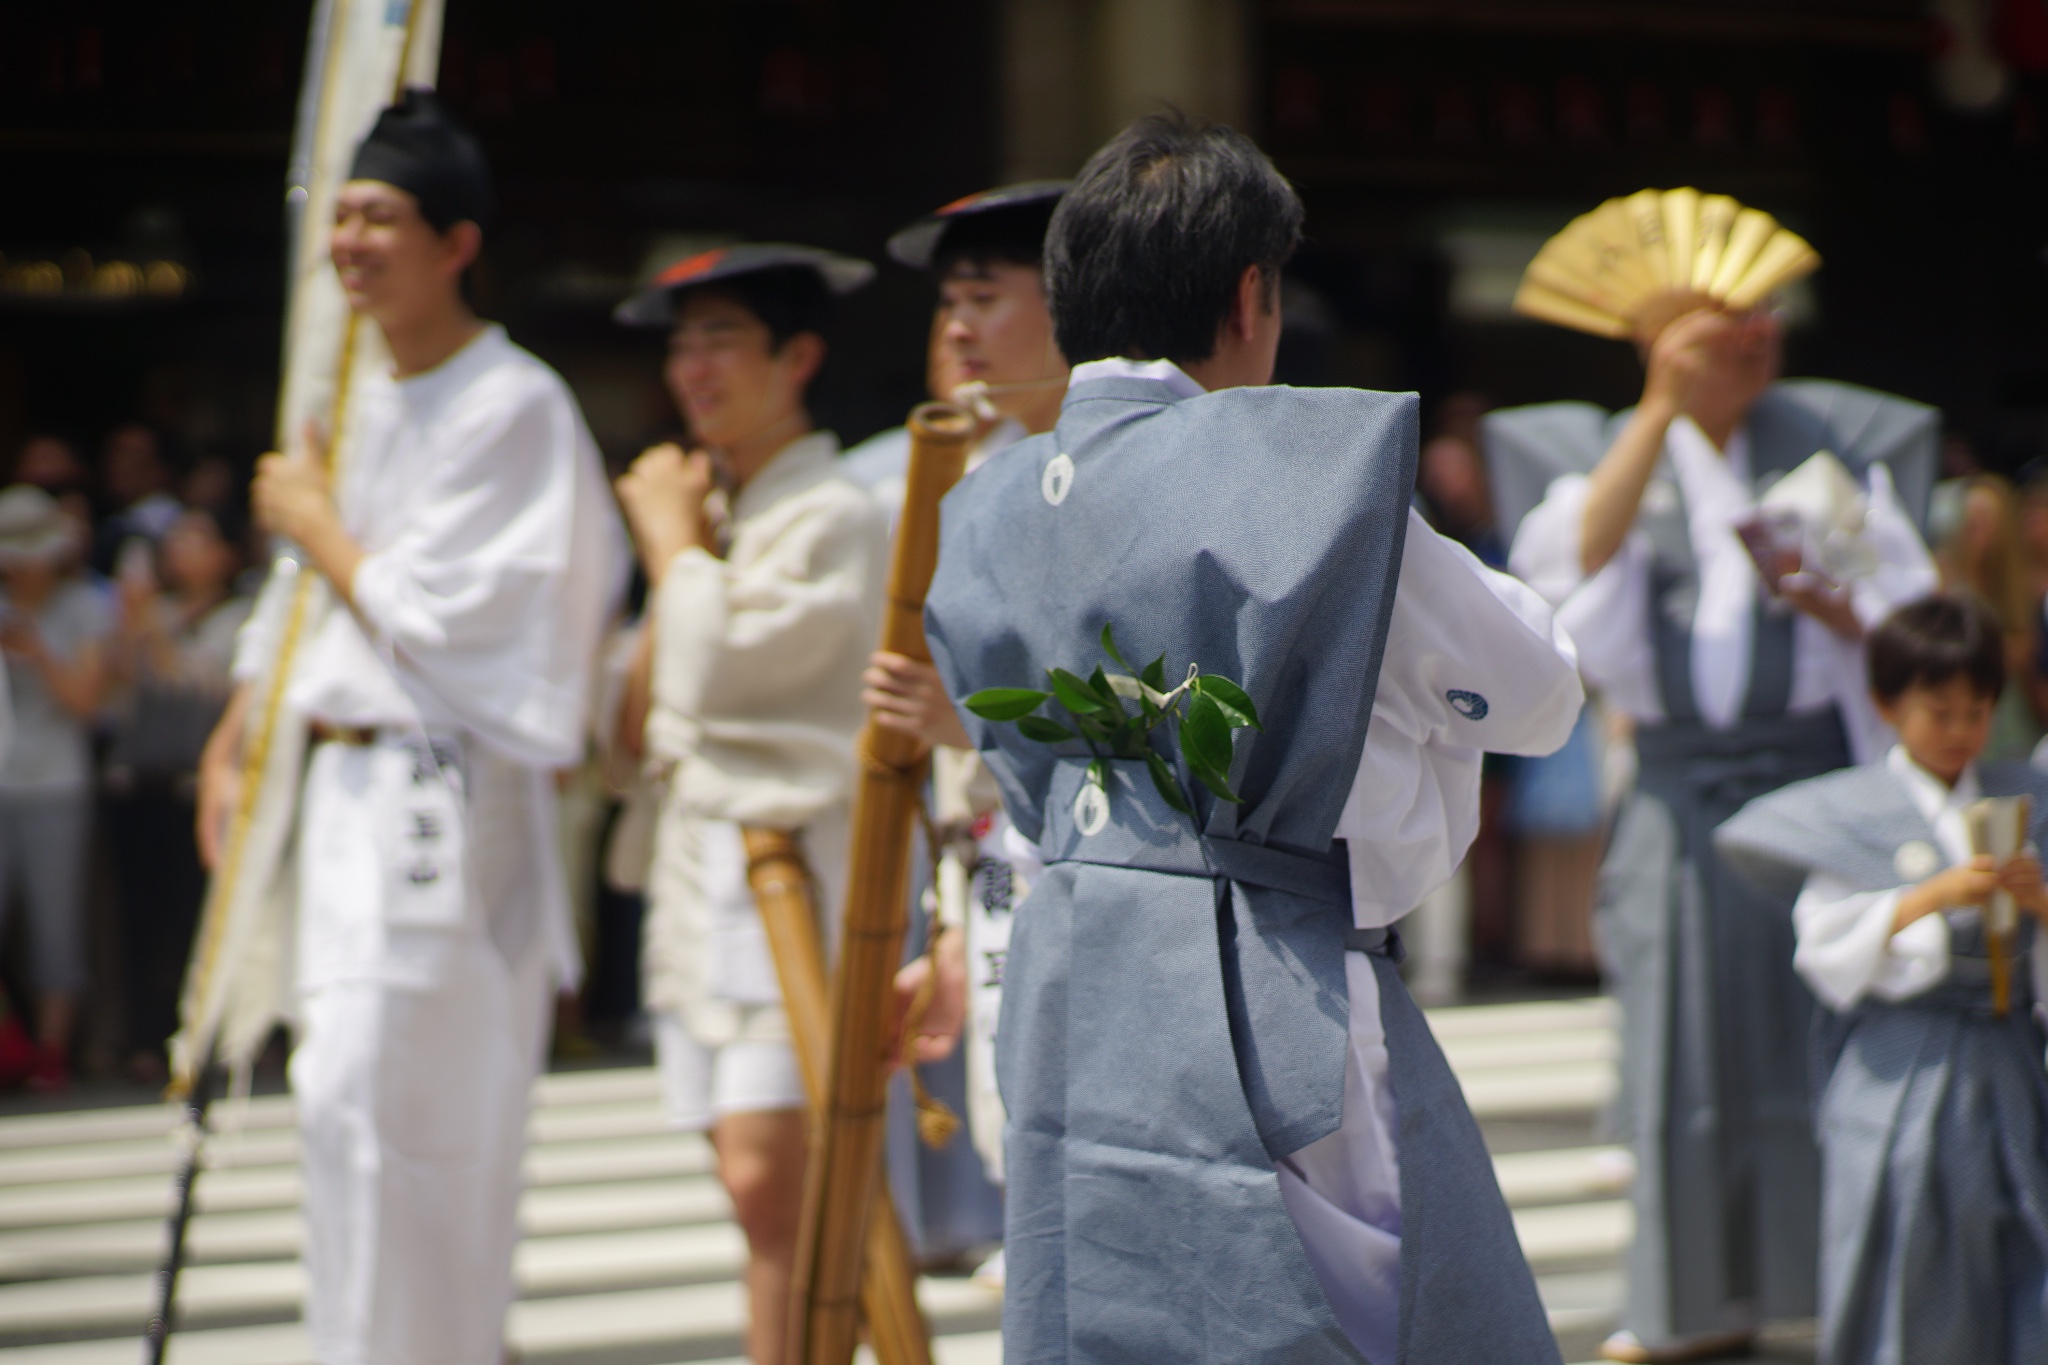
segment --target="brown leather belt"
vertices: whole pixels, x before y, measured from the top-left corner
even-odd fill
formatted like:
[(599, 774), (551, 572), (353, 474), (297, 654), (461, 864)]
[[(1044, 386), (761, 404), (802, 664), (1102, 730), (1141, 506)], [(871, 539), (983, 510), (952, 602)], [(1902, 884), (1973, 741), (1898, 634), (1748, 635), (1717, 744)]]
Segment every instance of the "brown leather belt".
[(368, 747), (377, 744), (381, 729), (374, 726), (358, 726), (338, 725), (316, 721), (310, 725), (310, 739), (314, 745), (332, 743), (356, 747)]

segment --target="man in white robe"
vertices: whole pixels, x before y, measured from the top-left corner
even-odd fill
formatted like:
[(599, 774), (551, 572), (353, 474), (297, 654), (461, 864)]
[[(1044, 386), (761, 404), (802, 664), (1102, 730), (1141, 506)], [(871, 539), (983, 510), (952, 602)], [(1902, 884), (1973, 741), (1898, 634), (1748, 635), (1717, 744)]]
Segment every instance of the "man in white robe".
[(823, 324), (831, 293), (864, 284), (873, 267), (809, 248), (753, 244), (711, 252), (674, 265), (617, 310), (621, 322), (670, 328), (665, 377), (698, 449), (664, 445), (644, 453), (617, 485), (652, 592), (619, 727), (628, 746), (639, 737), (662, 790), (647, 886), (643, 997), (654, 1014), (657, 1057), (671, 1124), (708, 1133), (748, 1247), (749, 1355), (759, 1363), (782, 1360), (805, 1159), (804, 1094), (768, 939), (750, 889), (741, 825), (795, 830), (809, 864), (822, 929), (836, 926), (846, 873), (862, 666), (881, 625), (887, 523), (868, 493), (840, 475), (837, 438), (812, 426), (804, 395), (824, 356)]
[[(459, 289), (491, 211), (489, 176), (477, 146), (417, 90), (379, 118), (338, 198), (331, 253), (353, 309), (378, 326), (394, 363), (351, 394), (347, 464), (330, 476), (315, 449), (263, 458), (252, 497), (264, 526), (299, 546), (329, 587), (335, 605), (307, 625), (289, 679), (285, 704), (311, 721), (313, 744), (298, 815), (296, 952), (299, 1037), (290, 1065), (303, 1149), (308, 1325), (321, 1365), (494, 1365), (502, 1358), (530, 1087), (543, 1059), (551, 1000), (578, 972), (555, 840), (552, 771), (579, 760), (595, 651), (624, 573), (623, 540), (595, 446), (561, 377), (470, 312)], [(275, 656), (293, 583), (275, 574), (242, 641), (236, 671), (243, 684), (206, 750), (199, 834), (211, 861), (236, 791), (251, 682)]]

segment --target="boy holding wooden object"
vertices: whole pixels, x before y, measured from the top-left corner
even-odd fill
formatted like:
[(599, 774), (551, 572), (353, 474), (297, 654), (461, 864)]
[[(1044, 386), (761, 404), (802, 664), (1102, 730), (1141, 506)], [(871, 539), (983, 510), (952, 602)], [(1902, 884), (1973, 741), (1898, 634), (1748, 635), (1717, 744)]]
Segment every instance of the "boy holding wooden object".
[(1793, 785), (1751, 803), (1718, 830), (1715, 843), (1728, 864), (1759, 884), (1799, 888), (1794, 966), (1829, 1012), (1820, 1020), (1817, 1128), (1823, 1167), (1820, 1299), (1823, 1365), (1889, 1361), (2033, 1362), (2048, 1359), (2048, 1069), (2044, 1069), (2042, 986), (2048, 979), (2048, 897), (2036, 848), (2048, 813), (2048, 777), (2021, 764), (1978, 764), (2005, 675), (1998, 620), (1974, 598), (1936, 594), (1899, 609), (1869, 639), (1871, 691), (1901, 742), (1880, 761)]

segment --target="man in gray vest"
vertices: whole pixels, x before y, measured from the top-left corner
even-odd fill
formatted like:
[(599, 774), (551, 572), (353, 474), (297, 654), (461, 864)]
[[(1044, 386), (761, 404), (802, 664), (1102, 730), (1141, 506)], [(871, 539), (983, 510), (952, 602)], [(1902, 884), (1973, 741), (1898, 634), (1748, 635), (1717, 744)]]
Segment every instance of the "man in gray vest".
[[(1586, 679), (1635, 722), (1640, 779), (1616, 826), (1601, 878), (1597, 927), (1604, 968), (1625, 1013), (1621, 1123), (1634, 1144), (1636, 1226), (1623, 1327), (1602, 1350), (1621, 1361), (1688, 1360), (1745, 1348), (1762, 1322), (1812, 1316), (1818, 1239), (1818, 1171), (1805, 1057), (1812, 999), (1794, 974), (1790, 905), (1730, 878), (1709, 847), (1713, 828), (1758, 794), (1881, 753), (1890, 743), (1865, 691), (1861, 636), (1896, 605), (1934, 587), (1934, 570), (1915, 528), (1926, 499), (1939, 420), (1931, 409), (1847, 385), (1781, 381), (1782, 331), (1775, 315), (1702, 309), (1680, 316), (1644, 341), (1647, 375), (1640, 405), (1614, 417), (1586, 403), (1560, 403), (1491, 413), (1482, 424), (1512, 570), (1552, 601), (1576, 642)], [(1854, 478), (1860, 530), (1836, 543), (1854, 577), (1801, 572), (1767, 582), (1743, 536), (1759, 533), (1759, 495), (1823, 450)]]
[[(1475, 833), (1481, 750), (1547, 753), (1568, 736), (1582, 700), (1571, 648), (1539, 598), (1429, 530), (1408, 508), (1418, 442), (1415, 396), (1269, 387), (1280, 333), (1279, 273), (1299, 239), (1302, 208), (1292, 189), (1241, 134), (1160, 115), (1137, 121), (1092, 158), (1052, 219), (1045, 260), (1058, 344), (1076, 365), (1056, 428), (999, 453), (949, 496), (926, 620), (936, 666), (956, 701), (985, 688), (1042, 686), (1049, 668), (1096, 678), (1025, 728), (969, 716), (966, 729), (999, 780), (1009, 816), (1046, 865), (1016, 917), (997, 1041), (997, 1071), (1008, 1112), (1004, 1358), (1037, 1362), (1556, 1362), (1559, 1357), (1475, 1122), (1399, 976), (1396, 921), (1450, 874)], [(1093, 744), (1108, 719), (1155, 711), (1194, 666), (1210, 690), (1139, 743)], [(1240, 728), (1217, 735), (1214, 697), (1232, 698)]]

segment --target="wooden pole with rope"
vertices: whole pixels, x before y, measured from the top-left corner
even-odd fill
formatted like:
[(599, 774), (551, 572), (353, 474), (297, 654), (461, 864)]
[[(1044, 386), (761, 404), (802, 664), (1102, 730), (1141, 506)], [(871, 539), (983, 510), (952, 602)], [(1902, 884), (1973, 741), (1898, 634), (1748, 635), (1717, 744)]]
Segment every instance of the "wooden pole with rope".
[[(829, 1049), (828, 980), (808, 865), (797, 837), (790, 830), (763, 826), (742, 827), (750, 886), (769, 940), (806, 1096), (813, 1139), (823, 1107)], [(931, 1365), (929, 1330), (915, 1298), (916, 1273), (907, 1242), (884, 1180), (878, 1183), (868, 1225), (860, 1298), (872, 1345), (880, 1365)]]
[[(430, 85), (438, 63), (444, 0), (317, 0), (309, 28), (305, 81), (289, 176), (287, 211), (293, 259), (276, 438), (279, 450), (292, 448), (308, 418), (324, 418), (330, 476), (344, 451), (351, 376), (359, 362), (359, 325), (327, 263), (324, 228), (356, 141), (382, 107), (396, 100), (408, 84)], [(211, 1084), (237, 953), (261, 915), (292, 822), (264, 818), (266, 803), (291, 802), (306, 738), (286, 714), (285, 698), (299, 644), (324, 602), (324, 586), (287, 546), (271, 570), (290, 582), (276, 653), (255, 682), (240, 761), (240, 786), (209, 883), (181, 1001), (181, 1024), (165, 1098), (183, 1104), (180, 1137), (185, 1153), (175, 1180), (166, 1250), (155, 1279), (156, 1301), (144, 1335), (146, 1365), (162, 1365), (173, 1321), (175, 1297), (207, 1134)]]
[[(858, 1341), (863, 1264), (881, 1170), (888, 1073), (885, 1034), (908, 918), (911, 837), (919, 816), (925, 756), (916, 737), (879, 726), (870, 716), (856, 744), (861, 763), (853, 817), (851, 856), (840, 953), (832, 987), (831, 1062), (805, 1182), (803, 1213), (793, 1280), (791, 1365), (850, 1365)], [(906, 497), (892, 558), (881, 649), (928, 662), (922, 610), (938, 556), (939, 501), (961, 476), (974, 423), (969, 414), (948, 404), (927, 403), (912, 411)]]

